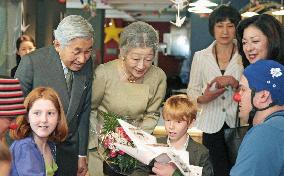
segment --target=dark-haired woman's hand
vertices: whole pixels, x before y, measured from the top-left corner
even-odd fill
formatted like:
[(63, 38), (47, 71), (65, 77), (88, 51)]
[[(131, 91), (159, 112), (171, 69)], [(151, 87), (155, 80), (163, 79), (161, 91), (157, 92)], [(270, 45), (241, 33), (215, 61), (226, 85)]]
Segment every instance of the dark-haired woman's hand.
[(198, 97), (197, 102), (201, 104), (205, 104), (210, 102), (218, 97), (224, 93), (226, 89), (224, 88), (220, 88), (214, 87), (216, 88), (212, 89), (213, 88), (211, 87), (216, 85), (212, 83), (214, 82), (210, 83), (212, 84), (207, 84), (207, 87), (204, 92), (203, 95)]
[(224, 88), (230, 86), (235, 89), (238, 87), (238, 82), (233, 76), (227, 75), (225, 76), (219, 76), (213, 79), (210, 84), (214, 84), (212, 83), (216, 84), (215, 86), (217, 89), (222, 88)]

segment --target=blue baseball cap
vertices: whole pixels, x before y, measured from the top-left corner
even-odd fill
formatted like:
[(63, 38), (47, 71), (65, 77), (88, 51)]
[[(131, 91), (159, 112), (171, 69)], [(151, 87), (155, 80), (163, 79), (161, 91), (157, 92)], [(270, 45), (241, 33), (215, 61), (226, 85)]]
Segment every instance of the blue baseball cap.
[(264, 90), (265, 90), (269, 91), (272, 97), (272, 100), (275, 105), (284, 105), (284, 66), (277, 62), (272, 60), (259, 60), (245, 68), (243, 75), (245, 76), (248, 82), (249, 86), (250, 89), (254, 89), (257, 92)]

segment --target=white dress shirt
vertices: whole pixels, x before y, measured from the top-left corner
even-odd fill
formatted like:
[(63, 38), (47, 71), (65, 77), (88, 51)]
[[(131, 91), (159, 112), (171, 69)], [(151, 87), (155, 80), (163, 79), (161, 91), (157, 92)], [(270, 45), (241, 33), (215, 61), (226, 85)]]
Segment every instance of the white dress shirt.
[[(196, 123), (196, 127), (206, 133), (216, 133), (221, 129), (225, 121), (230, 127), (234, 127), (235, 123), (237, 104), (232, 98), (234, 93), (231, 88), (225, 91), (224, 93), (214, 100), (206, 104), (199, 104), (200, 111), (198, 113)], [(207, 48), (202, 50), (195, 53), (193, 59), (190, 75), (190, 80), (187, 91), (188, 96), (195, 100), (202, 95), (207, 86), (207, 83), (210, 83), (214, 78), (218, 76), (222, 76), (220, 69), (213, 54), (213, 48), (215, 45), (215, 41)], [(224, 75), (229, 75), (233, 76), (237, 80), (239, 80), (243, 72), (243, 66), (242, 62), (241, 57), (237, 52), (235, 52), (226, 69)]]
[(61, 62), (64, 74), (66, 80), (66, 74), (68, 73), (68, 69), (66, 65), (62, 62), (62, 59)]

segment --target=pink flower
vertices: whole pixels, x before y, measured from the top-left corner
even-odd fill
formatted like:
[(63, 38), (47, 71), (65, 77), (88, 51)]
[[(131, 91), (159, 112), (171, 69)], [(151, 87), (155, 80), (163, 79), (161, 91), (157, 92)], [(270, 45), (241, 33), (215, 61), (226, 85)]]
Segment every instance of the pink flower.
[(130, 137), (127, 135), (126, 134), (125, 139), (129, 142), (131, 142), (132, 141)]
[(130, 137), (128, 136), (122, 127), (119, 127), (118, 126), (117, 131), (120, 135), (120, 136), (124, 138), (129, 142), (131, 141)]
[(116, 129), (117, 133), (119, 133), (121, 135), (125, 134), (125, 132), (123, 128), (121, 127), (117, 127)]
[(124, 155), (126, 153), (124, 151), (120, 150), (117, 152), (121, 155)]
[(108, 137), (106, 137), (103, 142), (104, 147), (107, 148), (109, 147), (111, 143), (113, 143), (112, 139)]
[(111, 150), (109, 154), (109, 155), (111, 158), (115, 158), (117, 155), (116, 151), (112, 150)]

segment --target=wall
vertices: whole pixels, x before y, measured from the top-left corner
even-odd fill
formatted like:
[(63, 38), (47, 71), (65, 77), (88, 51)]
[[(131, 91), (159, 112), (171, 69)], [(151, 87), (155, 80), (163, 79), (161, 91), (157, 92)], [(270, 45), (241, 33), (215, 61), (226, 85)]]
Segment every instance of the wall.
[[(168, 77), (179, 75), (179, 73), (181, 65), (181, 59), (178, 59), (173, 56), (167, 56), (162, 54), (164, 53), (159, 52), (158, 59), (158, 66), (163, 69)], [(166, 33), (170, 33), (170, 23), (168, 22), (149, 22), (159, 33), (159, 38), (160, 42), (163, 42), (163, 34)]]
[(20, 3), (17, 1), (7, 1), (1, 0), (0, 3), (0, 75), (10, 75), (10, 69), (14, 67), (16, 64), (16, 58), (15, 54), (16, 50), (15, 43), (16, 40), (20, 34), (20, 24), (21, 18), (20, 7)]
[(52, 44), (53, 38), (53, 31), (57, 26), (65, 13), (66, 9), (65, 7), (65, 3), (59, 3), (58, 0), (24, 0), (24, 8), (25, 10), (24, 17), (27, 24), (30, 24), (30, 26), (26, 32), (26, 34), (28, 34), (34, 37), (36, 41), (37, 47), (38, 48), (39, 48)]
[[(104, 43), (104, 57), (103, 62), (105, 63), (118, 58), (119, 50), (119, 43), (116, 41), (112, 39), (106, 43)], [(126, 22), (121, 19), (113, 19), (113, 20), (115, 24), (111, 24), (114, 25), (115, 25), (116, 28), (123, 28), (123, 27), (128, 25), (127, 22)], [(110, 22), (111, 22), (111, 19), (107, 18), (104, 21), (104, 26), (107, 27), (108, 27)], [(104, 32), (103, 36), (105, 37), (106, 34)]]

